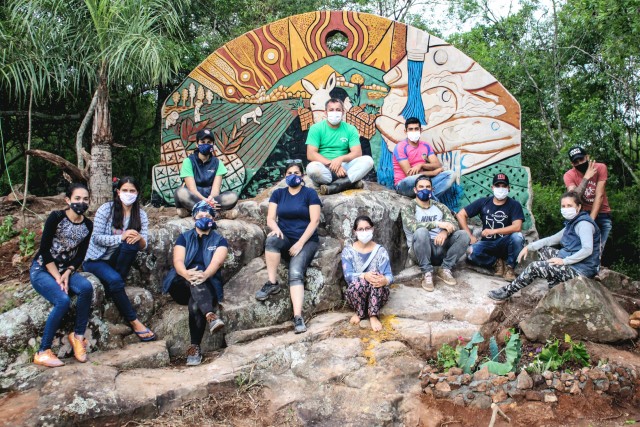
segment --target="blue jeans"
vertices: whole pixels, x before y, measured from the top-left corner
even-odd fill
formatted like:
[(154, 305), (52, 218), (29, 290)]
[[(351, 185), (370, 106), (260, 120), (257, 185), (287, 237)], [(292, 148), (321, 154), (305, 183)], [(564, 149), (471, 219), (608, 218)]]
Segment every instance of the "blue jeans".
[(135, 260), (139, 248), (137, 244), (134, 245), (123, 242), (109, 260), (86, 260), (83, 265), (83, 270), (96, 276), (101, 282), (105, 289), (105, 293), (112, 298), (116, 306), (123, 317), (130, 322), (137, 319), (137, 315), (125, 291), (125, 280), (129, 272), (131, 266)]
[(70, 295), (77, 294), (76, 309), (76, 318), (74, 331), (78, 335), (84, 335), (86, 330), (91, 310), (91, 306), (93, 294), (93, 289), (91, 283), (85, 278), (77, 274), (72, 274), (69, 279), (69, 295), (63, 292), (57, 282), (45, 267), (34, 261), (31, 266), (30, 271), (30, 277), (33, 288), (48, 301), (53, 304), (53, 308), (46, 322), (40, 346), (39, 351), (44, 351), (51, 348), (52, 342), (63, 318), (70, 308)]
[(595, 221), (599, 228), (601, 233), (601, 257), (609, 234), (612, 228), (612, 224), (611, 215), (608, 213), (599, 213), (597, 216)]
[[(352, 183), (362, 180), (374, 167), (374, 162), (371, 156), (364, 155), (347, 162), (343, 162), (342, 166), (347, 173), (347, 176)], [(307, 167), (307, 174), (312, 181), (317, 185), (324, 184), (330, 184), (337, 178), (328, 167), (317, 161), (311, 161)]]
[(280, 253), (290, 259), (289, 264), (289, 279), (288, 277), (289, 286), (304, 286), (304, 279), (307, 269), (314, 257), (320, 243), (312, 241), (307, 241), (299, 253), (295, 257), (290, 257), (288, 251), (296, 242), (292, 242), (285, 235), (282, 240), (276, 236), (269, 236), (266, 241), (265, 248), (265, 252), (273, 252)]
[[(455, 182), (455, 176), (454, 171), (446, 170), (431, 178), (432, 182), (433, 193), (436, 198), (448, 190)], [(395, 187), (398, 194), (408, 197), (414, 198), (415, 194), (414, 189), (416, 180), (421, 174), (409, 176), (401, 180)]]
[(524, 246), (524, 238), (521, 232), (518, 232), (491, 240), (482, 240), (472, 245), (472, 253), (467, 256), (467, 260), (472, 263), (484, 267), (492, 267), (498, 259), (505, 259), (508, 266), (515, 268), (517, 260), (517, 256)]

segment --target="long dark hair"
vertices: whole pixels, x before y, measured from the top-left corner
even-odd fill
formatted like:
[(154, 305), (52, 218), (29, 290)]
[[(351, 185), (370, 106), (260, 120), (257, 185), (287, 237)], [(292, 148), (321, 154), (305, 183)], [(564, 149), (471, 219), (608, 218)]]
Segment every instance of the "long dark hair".
[(124, 216), (123, 209), (123, 205), (115, 189), (119, 190), (124, 184), (129, 183), (135, 187), (138, 193), (138, 196), (133, 204), (131, 208), (131, 213), (127, 229), (132, 229), (139, 232), (141, 229), (140, 206), (140, 188), (135, 178), (131, 176), (126, 176), (118, 180), (113, 193), (114, 198), (112, 206), (112, 227), (116, 229), (122, 229)]

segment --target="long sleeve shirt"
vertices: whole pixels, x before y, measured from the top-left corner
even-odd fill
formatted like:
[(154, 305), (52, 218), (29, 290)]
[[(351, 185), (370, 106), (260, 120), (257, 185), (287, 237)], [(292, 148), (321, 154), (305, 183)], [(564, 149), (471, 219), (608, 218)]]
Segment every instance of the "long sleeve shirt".
[(36, 256), (36, 260), (43, 266), (53, 262), (60, 271), (61, 271), (72, 265), (76, 270), (80, 267), (88, 248), (91, 234), (93, 229), (93, 222), (84, 216), (82, 223), (73, 223), (67, 216), (64, 210), (52, 212), (47, 219), (44, 226), (39, 250)]
[(342, 264), (344, 276), (347, 283), (351, 283), (355, 279), (365, 272), (373, 272), (375, 271), (384, 275), (390, 284), (393, 282), (393, 276), (390, 264), (389, 254), (384, 247), (380, 246), (373, 259), (365, 269), (362, 268), (370, 254), (363, 254), (357, 251), (352, 246), (348, 246), (343, 249), (342, 256)]
[[(593, 234), (595, 229), (593, 225), (586, 221), (581, 221), (575, 226), (575, 230), (580, 239), (581, 245), (581, 249), (573, 254), (563, 259), (565, 265), (569, 265), (577, 263), (585, 259), (593, 253)], [(527, 249), (536, 251), (545, 246), (549, 246), (560, 245), (565, 229), (563, 229), (551, 236), (538, 240), (527, 245)]]

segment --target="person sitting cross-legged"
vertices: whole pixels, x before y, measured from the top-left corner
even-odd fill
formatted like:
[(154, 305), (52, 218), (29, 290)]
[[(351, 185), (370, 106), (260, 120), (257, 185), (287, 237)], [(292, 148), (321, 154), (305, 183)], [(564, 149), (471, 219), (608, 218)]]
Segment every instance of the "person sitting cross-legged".
[[(562, 195), (560, 212), (565, 220), (565, 227), (554, 235), (534, 242), (523, 248), (518, 256), (518, 261), (525, 258), (530, 250), (536, 250), (542, 260), (533, 262), (514, 280), (509, 284), (501, 288), (490, 291), (488, 296), (497, 301), (504, 301), (512, 295), (532, 283), (535, 278), (542, 278), (546, 280), (550, 289), (559, 283), (580, 276), (592, 278), (598, 273), (600, 264), (601, 236), (600, 231), (594, 219), (585, 211), (581, 211), (581, 201), (578, 193), (571, 191)], [(561, 250), (550, 247), (560, 244)]]
[(422, 288), (430, 292), (434, 290), (434, 284), (433, 277), (434, 265), (442, 265), (436, 276), (446, 284), (454, 285), (457, 283), (452, 273), (452, 269), (465, 252), (469, 244), (469, 238), (466, 232), (460, 230), (457, 222), (452, 212), (445, 205), (432, 200), (432, 183), (429, 177), (421, 175), (415, 180), (414, 191), (417, 197), (401, 212), (403, 227), (407, 240), (410, 255), (417, 261), (423, 275)]

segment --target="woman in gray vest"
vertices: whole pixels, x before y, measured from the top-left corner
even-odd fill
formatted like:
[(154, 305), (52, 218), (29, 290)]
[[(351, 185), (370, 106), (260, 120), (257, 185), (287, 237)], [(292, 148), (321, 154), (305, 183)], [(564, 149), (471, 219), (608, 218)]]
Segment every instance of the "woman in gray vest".
[[(562, 195), (560, 212), (565, 220), (565, 227), (554, 235), (534, 242), (523, 248), (518, 257), (518, 262), (526, 258), (529, 250), (538, 251), (541, 260), (532, 263), (510, 284), (501, 288), (490, 291), (488, 296), (497, 301), (504, 301), (512, 295), (530, 284), (537, 278), (542, 278), (548, 281), (549, 289), (560, 283), (579, 276), (592, 278), (598, 273), (600, 262), (600, 230), (594, 221), (587, 212), (581, 210), (580, 198), (576, 192), (570, 191)], [(561, 250), (550, 247), (555, 245), (561, 245)]]
[(187, 366), (200, 365), (202, 358), (200, 346), (207, 324), (211, 334), (225, 326), (223, 321), (215, 314), (216, 305), (223, 300), (222, 275), (222, 268), (228, 252), (228, 245), (227, 240), (215, 231), (215, 224), (213, 220), (215, 212), (206, 201), (200, 201), (194, 207), (192, 213), (195, 223), (195, 228), (185, 232), (177, 238), (173, 252), (173, 267), (163, 279), (163, 293), (168, 292), (179, 305), (188, 305), (189, 317), (189, 325), (191, 344), (187, 350)]
[(238, 195), (231, 191), (220, 192), (223, 179), (227, 172), (224, 163), (215, 157), (213, 132), (209, 129), (203, 129), (196, 134), (196, 150), (184, 160), (180, 172), (180, 176), (183, 181), (183, 185), (177, 189), (174, 195), (174, 199), (178, 215), (182, 217), (188, 216), (195, 204), (202, 200), (206, 200), (217, 209), (225, 210), (232, 209), (238, 201)]

